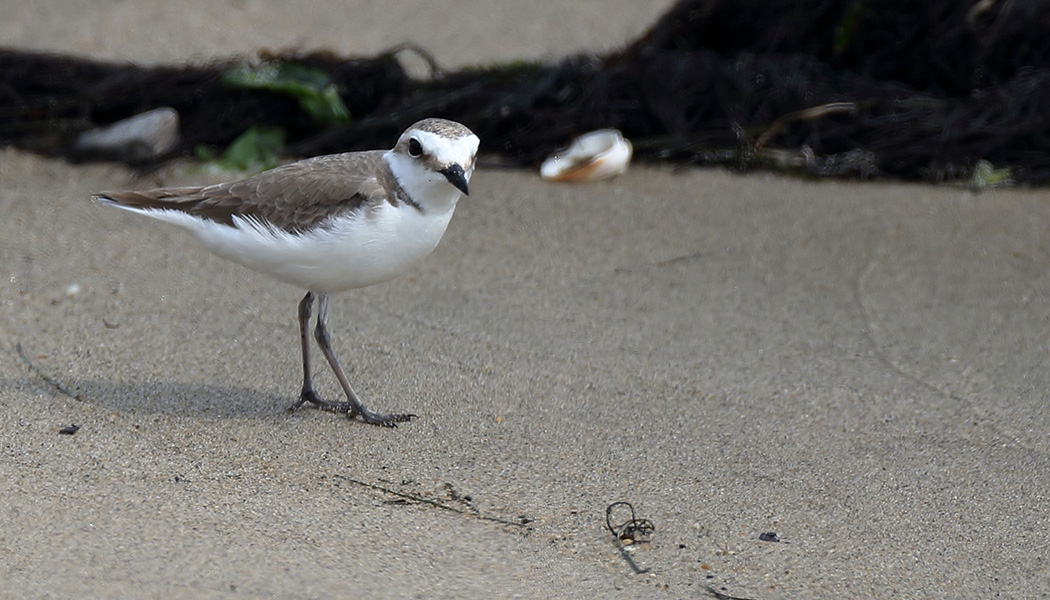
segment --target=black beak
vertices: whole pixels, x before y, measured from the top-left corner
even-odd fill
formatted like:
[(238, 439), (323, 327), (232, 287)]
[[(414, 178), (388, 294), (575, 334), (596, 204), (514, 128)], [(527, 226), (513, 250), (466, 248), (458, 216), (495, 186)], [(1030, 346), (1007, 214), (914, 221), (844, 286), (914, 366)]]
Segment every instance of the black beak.
[(467, 178), (464, 170), (459, 164), (454, 164), (439, 171), (448, 181), (448, 182), (461, 191), (462, 191), (464, 195), (469, 195)]

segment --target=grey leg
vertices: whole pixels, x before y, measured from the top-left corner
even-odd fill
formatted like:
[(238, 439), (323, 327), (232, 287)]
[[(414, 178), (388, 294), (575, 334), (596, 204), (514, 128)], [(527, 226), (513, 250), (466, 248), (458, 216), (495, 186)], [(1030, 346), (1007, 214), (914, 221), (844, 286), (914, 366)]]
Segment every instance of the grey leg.
[[(314, 336), (341, 386), (347, 398), (347, 402), (335, 404), (324, 403), (320, 406), (327, 410), (338, 408), (352, 418), (359, 415), (367, 423), (391, 427), (395, 427), (397, 422), (405, 422), (410, 420), (416, 415), (408, 414), (384, 414), (371, 411), (361, 403), (344, 373), (334, 352), (331, 347), (327, 324), (329, 298), (327, 294), (319, 294), (319, 301), (317, 321)], [(304, 351), (304, 366), (306, 363), (306, 355)]]
[(296, 403), (289, 407), (289, 413), (301, 407), (304, 403), (308, 402), (321, 409), (336, 412), (346, 412), (345, 402), (341, 408), (339, 404), (326, 402), (317, 395), (312, 386), (312, 371), (310, 357), (310, 346), (309, 323), (314, 297), (313, 292), (308, 292), (298, 304), (298, 316), (300, 331), (302, 357), (304, 377), (302, 389), (300, 396)]

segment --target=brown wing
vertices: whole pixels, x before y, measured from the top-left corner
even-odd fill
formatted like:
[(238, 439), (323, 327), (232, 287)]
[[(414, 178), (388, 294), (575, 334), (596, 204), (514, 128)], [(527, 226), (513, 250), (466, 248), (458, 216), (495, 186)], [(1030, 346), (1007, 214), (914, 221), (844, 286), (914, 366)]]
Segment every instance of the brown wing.
[(316, 226), (332, 215), (356, 210), (366, 203), (384, 201), (388, 194), (377, 178), (377, 172), (385, 167), (381, 151), (373, 151), (322, 156), (285, 165), (239, 181), (203, 187), (166, 188), (144, 191), (102, 192), (98, 196), (126, 206), (138, 208), (159, 208), (179, 210), (227, 225), (233, 225), (233, 216), (254, 218), (290, 232), (301, 231)]

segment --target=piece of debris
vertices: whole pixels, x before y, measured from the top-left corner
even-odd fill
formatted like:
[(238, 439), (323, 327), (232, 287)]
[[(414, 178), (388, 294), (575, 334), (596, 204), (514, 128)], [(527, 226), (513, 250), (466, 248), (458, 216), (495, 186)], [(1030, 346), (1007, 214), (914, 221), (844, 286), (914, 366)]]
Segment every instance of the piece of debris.
[[(706, 586), (707, 592), (719, 600), (750, 600), (752, 599), (733, 596), (728, 594), (717, 590), (710, 586)], [(722, 588), (723, 590), (726, 588)]]
[(978, 161), (973, 170), (969, 185), (973, 189), (978, 191), (1010, 185), (1014, 182), (1010, 178), (1011, 172), (1009, 168), (1003, 168), (999, 169), (995, 168), (991, 162), (982, 159)]
[(764, 532), (759, 535), (759, 539), (762, 541), (771, 542), (779, 542), (780, 538), (776, 532)]
[[(73, 390), (66, 387), (55, 378), (42, 371), (34, 362), (30, 360), (23, 347), (21, 342), (16, 342), (16, 353), (30, 370), (42, 380), (59, 392), (70, 398), (77, 400), (83, 400), (79, 394)], [(43, 356), (38, 356), (38, 358), (46, 358)]]
[[(609, 505), (606, 510), (606, 526), (617, 538), (624, 545), (649, 542), (651, 534), (655, 531), (655, 526), (649, 519), (637, 519), (633, 506), (629, 502), (619, 501)], [(612, 512), (619, 506), (623, 506), (630, 510), (630, 519), (614, 526), (612, 522)]]
[(171, 107), (161, 107), (129, 117), (106, 126), (84, 131), (74, 141), (71, 148), (71, 156), (78, 160), (113, 160), (131, 164), (145, 163), (161, 157), (175, 149), (179, 140), (179, 114)]
[(63, 428), (58, 431), (59, 434), (66, 435), (74, 435), (81, 427), (75, 424), (71, 424), (71, 425)]
[(631, 160), (633, 148), (630, 142), (617, 129), (603, 129), (584, 134), (576, 138), (567, 149), (551, 155), (541, 165), (540, 174), (543, 179), (560, 182), (583, 182), (607, 179), (623, 173)]
[[(606, 509), (606, 526), (615, 537), (617, 547), (620, 551), (622, 556), (636, 574), (644, 574), (650, 570), (638, 567), (630, 554), (640, 543), (649, 543), (651, 534), (656, 530), (653, 523), (647, 519), (637, 519), (633, 506), (629, 502), (619, 501), (608, 505)], [(615, 526), (612, 521), (612, 514), (616, 508), (622, 506), (630, 510), (630, 518)]]

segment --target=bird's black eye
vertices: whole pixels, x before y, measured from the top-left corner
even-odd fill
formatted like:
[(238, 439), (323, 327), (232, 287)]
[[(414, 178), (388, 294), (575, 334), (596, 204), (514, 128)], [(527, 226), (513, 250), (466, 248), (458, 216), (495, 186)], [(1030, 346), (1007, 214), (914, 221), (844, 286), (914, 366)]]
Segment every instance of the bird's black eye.
[(408, 148), (409, 155), (413, 157), (417, 157), (421, 156), (422, 152), (422, 147), (419, 141), (415, 138), (410, 138)]

